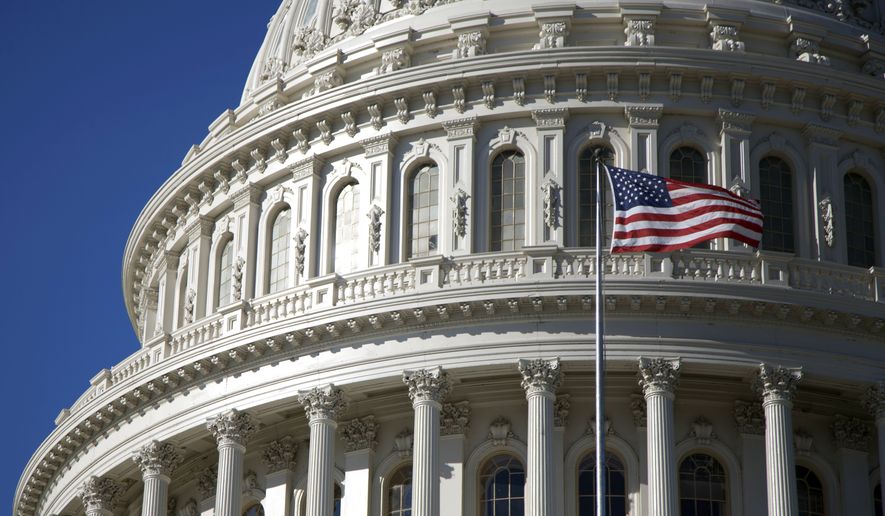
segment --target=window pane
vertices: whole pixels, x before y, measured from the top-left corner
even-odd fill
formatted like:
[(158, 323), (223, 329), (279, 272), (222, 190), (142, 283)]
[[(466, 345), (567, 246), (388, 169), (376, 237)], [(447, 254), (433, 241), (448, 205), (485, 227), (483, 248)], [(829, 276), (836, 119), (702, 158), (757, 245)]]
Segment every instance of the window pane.
[(480, 490), (483, 494), (480, 503), (481, 512), (482, 516), (520, 516), (524, 514), (524, 498), (523, 498), (525, 478), (524, 468), (520, 461), (511, 455), (499, 455), (491, 458), (484, 464), (480, 471)]
[(762, 248), (766, 250), (785, 252), (794, 252), (795, 248), (794, 239), (792, 173), (788, 164), (781, 159), (774, 157), (766, 157), (759, 161), (760, 195), (764, 219), (763, 229)]
[(339, 193), (336, 202), (335, 234), (334, 251), (334, 272), (341, 274), (352, 272), (358, 268), (359, 248), (359, 227), (360, 219), (359, 215), (360, 197), (359, 186), (356, 182), (346, 185)]
[(217, 307), (228, 305), (231, 301), (232, 260), (233, 248), (232, 240), (228, 239), (223, 248), (219, 260), (219, 266)]
[(522, 154), (517, 151), (506, 151), (499, 154), (493, 161), (491, 173), (492, 190), (491, 195), (491, 214), (490, 249), (494, 251), (513, 250), (522, 248), (524, 242), (523, 229), (525, 224), (523, 208), (525, 202), (524, 195), (525, 162)]
[[(578, 196), (579, 200), (578, 227), (578, 246), (591, 247), (595, 246), (596, 203), (596, 168), (593, 156), (597, 149), (602, 149), (602, 162), (608, 166), (614, 166), (614, 154), (611, 149), (597, 145), (585, 149), (578, 158)], [(603, 245), (606, 246), (612, 230), (611, 209), (612, 204), (611, 193), (607, 185), (607, 177), (603, 174), (604, 210), (603, 227), (604, 225)]]
[(410, 184), (411, 192), (409, 196), (412, 200), (410, 215), (411, 219), (408, 225), (410, 233), (408, 238), (411, 242), (408, 247), (410, 250), (409, 257), (419, 257), (435, 254), (438, 231), (438, 167), (434, 164), (422, 166), (414, 175)]
[(283, 290), (287, 287), (288, 279), (290, 220), (290, 210), (286, 207), (277, 214), (272, 226), (271, 237), (269, 286), (268, 290), (270, 294)]
[(875, 238), (875, 227), (872, 191), (866, 179), (855, 173), (849, 173), (844, 178), (845, 215), (846, 223), (846, 242), (849, 265), (868, 267), (876, 265)]
[[(626, 497), (625, 468), (620, 459), (614, 454), (606, 452), (604, 468), (606, 477), (606, 488), (605, 501), (608, 512), (606, 516), (626, 516)], [(594, 516), (596, 512), (596, 456), (594, 451), (583, 457), (579, 464), (578, 471), (578, 516)]]
[(388, 516), (407, 516), (411, 514), (411, 509), (412, 469), (411, 465), (405, 465), (396, 471), (390, 478), (388, 500)]
[(719, 462), (711, 456), (706, 454), (694, 454), (685, 458), (679, 467), (680, 505), (683, 510), (682, 515), (689, 514), (700, 516), (712, 516), (716, 514), (725, 514), (727, 501), (726, 476), (725, 470)]
[(802, 466), (796, 466), (796, 471), (798, 494), (799, 516), (824, 516), (824, 508), (823, 491), (821, 483), (819, 479), (815, 473), (809, 469)]

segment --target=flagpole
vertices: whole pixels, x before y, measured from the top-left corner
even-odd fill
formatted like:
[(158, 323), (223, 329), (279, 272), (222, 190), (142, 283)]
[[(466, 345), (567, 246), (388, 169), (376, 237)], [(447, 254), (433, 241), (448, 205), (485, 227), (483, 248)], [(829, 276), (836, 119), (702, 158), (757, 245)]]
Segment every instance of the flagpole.
[(598, 147), (594, 153), (596, 172), (596, 189), (595, 252), (596, 281), (595, 288), (595, 328), (596, 338), (595, 361), (595, 389), (596, 405), (595, 424), (596, 462), (596, 516), (606, 516), (606, 477), (604, 468), (605, 460), (604, 387), (604, 303), (603, 296), (604, 268), (602, 256), (603, 236), (603, 211), (604, 197), (603, 186), (602, 147)]

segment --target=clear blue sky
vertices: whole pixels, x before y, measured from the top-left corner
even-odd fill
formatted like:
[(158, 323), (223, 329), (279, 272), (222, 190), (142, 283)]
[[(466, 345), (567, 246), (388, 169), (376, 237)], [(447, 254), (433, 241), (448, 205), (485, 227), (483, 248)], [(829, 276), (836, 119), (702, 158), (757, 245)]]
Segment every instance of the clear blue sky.
[(280, 0), (3, 0), (0, 4), (0, 95), (4, 120), (0, 126), (0, 162), (3, 233), (0, 239), (0, 341), (6, 366), (0, 379), (4, 423), (0, 427), (5, 456), (0, 466), (0, 514), (10, 509), (17, 481), (32, 453), (54, 427), (53, 419), (85, 390), (92, 375), (136, 351), (139, 345), (126, 316), (121, 291), (121, 262), (124, 245), (134, 220), (153, 192), (177, 167), (191, 144), (201, 142), (208, 126), (225, 108), (237, 106), (249, 68)]

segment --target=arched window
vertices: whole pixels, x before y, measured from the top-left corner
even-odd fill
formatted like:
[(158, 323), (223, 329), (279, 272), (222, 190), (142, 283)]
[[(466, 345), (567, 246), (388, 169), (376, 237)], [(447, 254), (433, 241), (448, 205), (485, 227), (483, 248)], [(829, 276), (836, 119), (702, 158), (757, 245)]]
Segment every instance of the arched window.
[(514, 456), (506, 454), (501, 454), (488, 459), (483, 466), (479, 478), (481, 492), (480, 509), (481, 516), (522, 516), (524, 512), (525, 469), (521, 462)]
[(684, 146), (675, 149), (671, 152), (669, 162), (669, 177), (675, 180), (694, 183), (707, 184), (706, 158), (702, 153), (691, 147)]
[(335, 205), (336, 209), (335, 223), (334, 260), (334, 272), (344, 274), (356, 270), (359, 266), (358, 262), (359, 252), (359, 215), (360, 197), (359, 184), (354, 182), (344, 186), (338, 194)]
[(876, 264), (875, 247), (875, 225), (872, 190), (866, 179), (857, 173), (849, 173), (844, 176), (845, 219), (846, 223), (846, 241), (848, 260), (849, 265), (868, 267)]
[(509, 251), (521, 249), (524, 243), (525, 235), (525, 159), (522, 153), (518, 151), (504, 151), (496, 156), (492, 164), (491, 183), (491, 228), (490, 251)]
[(232, 269), (233, 241), (228, 239), (223, 245), (219, 258), (218, 275), (218, 294), (216, 303), (216, 307), (224, 306), (230, 303), (232, 278)]
[(408, 226), (410, 234), (408, 240), (410, 242), (409, 257), (420, 257), (435, 254), (438, 249), (438, 193), (439, 169), (435, 164), (423, 165), (412, 177), (410, 191), (411, 203), (410, 218)]
[(720, 463), (714, 458), (706, 454), (698, 453), (686, 457), (679, 466), (679, 484), (681, 516), (722, 515), (727, 515), (727, 483), (726, 472)]
[(404, 465), (397, 470), (390, 478), (388, 493), (388, 516), (412, 516), (412, 465)]
[(790, 167), (784, 160), (776, 157), (765, 157), (760, 160), (759, 165), (760, 197), (764, 218), (762, 242), (762, 249), (766, 250), (786, 252), (794, 252), (795, 248), (794, 240), (793, 211), (793, 179)]
[(873, 493), (873, 497), (874, 509), (875, 516), (883, 516), (882, 493), (882, 488), (881, 484), (877, 484), (875, 488)]
[(333, 512), (332, 516), (342, 516), (341, 508), (342, 500), (343, 499), (341, 486), (336, 482), (334, 486), (333, 497)]
[(799, 516), (825, 516), (825, 511), (823, 489), (822, 483), (818, 477), (811, 469), (796, 465), (796, 471), (798, 495)]
[(271, 233), (270, 252), (270, 263), (268, 287), (268, 293), (273, 293), (284, 290), (287, 286), (288, 280), (289, 251), (290, 229), (290, 221), (291, 213), (289, 208), (284, 208), (276, 216), (272, 225)]
[[(605, 456), (606, 492), (606, 515), (611, 516), (625, 516), (627, 512), (626, 473), (624, 465), (618, 457), (607, 451)], [(584, 456), (579, 464), (578, 471), (578, 516), (596, 516), (596, 455), (594, 451)]]
[[(598, 144), (584, 149), (579, 157), (578, 164), (578, 246), (591, 247), (595, 246), (596, 200), (596, 167), (593, 158), (597, 149), (601, 149), (603, 163), (608, 166), (614, 166), (614, 152), (609, 148)], [(610, 234), (610, 217), (608, 207), (610, 203), (610, 193), (607, 184), (607, 176), (603, 174), (603, 182), (602, 187), (605, 197), (604, 218), (605, 223), (603, 241), (604, 243)]]
[(265, 512), (263, 507), (260, 503), (250, 506), (245, 512), (244, 510), (243, 516), (265, 516)]

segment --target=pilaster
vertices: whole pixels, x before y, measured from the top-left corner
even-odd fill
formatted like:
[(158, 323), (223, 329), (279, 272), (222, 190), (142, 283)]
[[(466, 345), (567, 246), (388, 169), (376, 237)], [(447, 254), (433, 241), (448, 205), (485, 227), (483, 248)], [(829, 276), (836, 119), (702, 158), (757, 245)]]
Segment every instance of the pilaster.
[(442, 179), (444, 183), (446, 205), (440, 208), (440, 253), (444, 255), (466, 255), (473, 252), (474, 176), (475, 135), (478, 128), (477, 117), (468, 117), (447, 121), (442, 124), (447, 134), (447, 154), (450, 160), (450, 168)]
[(262, 462), (266, 465), (265, 488), (265, 498), (261, 501), (267, 515), (280, 514), (287, 515), (293, 513), (292, 500), (292, 492), (294, 488), (296, 459), (298, 445), (291, 436), (285, 436), (267, 444), (262, 453)]
[[(765, 437), (765, 425), (764, 410), (758, 401), (749, 402), (737, 400), (734, 407), (734, 417), (740, 438), (742, 485), (742, 493), (758, 493), (762, 494), (766, 492)], [(766, 497), (762, 496), (744, 496), (744, 509), (746, 514), (765, 514), (767, 510)]]
[[(812, 192), (812, 208), (814, 215), (813, 258), (824, 260), (845, 262), (847, 258), (845, 247), (840, 240), (845, 238), (844, 216), (832, 217), (834, 211), (844, 207), (842, 185), (836, 180), (838, 164), (838, 149), (841, 132), (827, 127), (808, 123), (802, 130), (807, 142), (807, 153)], [(828, 244), (827, 239), (828, 225), (835, 222), (838, 226)]]
[(798, 503), (795, 470), (792, 419), (791, 414), (793, 394), (802, 375), (801, 369), (761, 364), (754, 387), (762, 395), (765, 414), (766, 471), (768, 500), (768, 516), (794, 516), (798, 514)]
[(444, 470), (450, 473), (440, 478), (440, 499), (446, 501), (447, 507), (463, 508), (463, 486), (465, 479), (465, 443), (470, 421), (470, 408), (468, 400), (454, 403), (444, 403), (441, 410), (440, 423), (441, 428), (440, 451), (440, 461)]
[(318, 245), (321, 228), (320, 204), (321, 204), (320, 172), (323, 162), (315, 156), (310, 156), (294, 163), (290, 167), (294, 184), (293, 188), (296, 206), (293, 206), (292, 261), (294, 283), (297, 286), (319, 274), (319, 268), (320, 250)]
[(347, 494), (342, 501), (341, 514), (370, 514), (372, 503), (371, 497), (373, 477), (374, 451), (377, 443), (375, 439), (379, 427), (373, 416), (353, 419), (344, 425), (340, 434), (345, 444), (345, 477), (344, 482), (347, 487)]
[[(864, 396), (863, 401), (865, 406), (874, 418), (877, 432), (877, 440), (878, 458), (880, 477), (880, 484), (885, 488), (885, 453), (885, 381), (879, 381), (868, 388)], [(885, 502), (884, 500), (882, 509), (885, 510)]]
[(326, 516), (332, 513), (334, 498), (334, 483), (332, 475), (334, 464), (337, 420), (346, 409), (346, 402), (340, 389), (329, 384), (299, 393), (299, 401), (304, 407), (310, 425), (310, 437), (308, 467), (306, 516)]
[(256, 294), (256, 282), (259, 274), (257, 266), (258, 228), (260, 213), (260, 198), (263, 192), (257, 185), (247, 184), (231, 196), (234, 207), (233, 216), (234, 253), (233, 263), (242, 262), (239, 266), (240, 282), (240, 290), (238, 299), (236, 289), (232, 289), (232, 295), (235, 301), (252, 299)]
[(214, 223), (211, 218), (201, 215), (185, 230), (188, 238), (187, 252), (189, 253), (188, 288), (196, 293), (194, 301), (194, 321), (203, 318), (206, 314), (209, 273), (208, 269), (211, 244), (211, 236)]
[(243, 463), (247, 443), (258, 429), (258, 421), (249, 413), (231, 409), (207, 421), (207, 428), (216, 439), (219, 455), (217, 473), (217, 480), (215, 500), (215, 516), (240, 516), (239, 512), (242, 508), (243, 476)]
[(370, 227), (370, 233), (375, 232), (377, 245), (370, 246), (368, 257), (368, 267), (390, 264), (390, 228), (391, 216), (389, 207), (392, 205), (390, 197), (392, 174), (393, 151), (396, 144), (396, 138), (390, 133), (369, 138), (361, 141), (367, 166), (367, 174), (369, 181), (367, 194), (370, 208), (366, 216), (370, 218), (370, 225), (380, 222), (380, 228)]
[(673, 427), (673, 404), (675, 389), (678, 382), (681, 364), (680, 359), (649, 358), (639, 357), (639, 383), (643, 390), (646, 404), (647, 424), (648, 479), (649, 485), (648, 505), (650, 516), (677, 516), (677, 485), (674, 428)]
[(536, 124), (537, 139), (536, 144), (539, 153), (536, 174), (528, 174), (527, 192), (534, 196), (541, 195), (540, 199), (534, 202), (535, 207), (527, 221), (528, 227), (526, 245), (564, 245), (563, 185), (565, 184), (563, 157), (564, 136), (568, 111), (564, 107), (533, 110), (532, 116)]
[(439, 366), (435, 368), (403, 372), (403, 381), (408, 386), (409, 396), (412, 401), (415, 414), (414, 425), (413, 464), (413, 503), (412, 507), (414, 516), (440, 516), (440, 510), (440, 418), (441, 404), (450, 391), (451, 387), (447, 375)]
[(840, 480), (842, 511), (842, 515), (859, 514), (873, 514), (872, 499), (869, 495), (869, 468), (867, 451), (871, 435), (867, 423), (861, 419), (837, 414), (834, 418), (832, 428), (834, 441), (836, 445)]
[(625, 117), (630, 128), (630, 142), (631, 162), (636, 170), (658, 175), (658, 151), (657, 134), (659, 123), (663, 110), (663, 104), (638, 104), (625, 106)]

